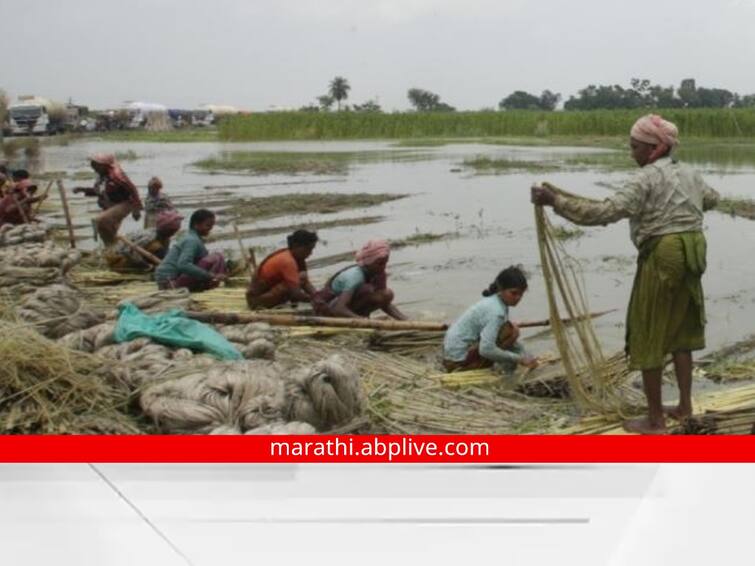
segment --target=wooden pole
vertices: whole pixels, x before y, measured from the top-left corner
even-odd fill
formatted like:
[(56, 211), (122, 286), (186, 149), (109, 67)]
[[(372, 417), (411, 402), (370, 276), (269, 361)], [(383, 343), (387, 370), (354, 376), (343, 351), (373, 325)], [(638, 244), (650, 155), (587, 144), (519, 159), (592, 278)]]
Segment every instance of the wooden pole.
[(256, 265), (253, 266), (251, 262), (244, 249), (240, 233), (237, 224), (234, 222), (232, 225), (240, 250), (241, 256), (246, 264), (250, 274), (250, 278), (254, 279), (256, 269)]
[(34, 215), (36, 215), (41, 207), (42, 204), (49, 194), (50, 189), (54, 181), (49, 181), (43, 193), (41, 198), (37, 203), (35, 208), (34, 209)]
[[(552, 323), (548, 318), (543, 320), (533, 321), (524, 321), (516, 324), (519, 328), (538, 327), (544, 326), (548, 326)], [(612, 312), (614, 312), (618, 309), (610, 309), (612, 310), (601, 311), (589, 314), (590, 319), (596, 318)], [(582, 320), (584, 317), (578, 317), (575, 319), (569, 318), (565, 318), (561, 319), (561, 323), (568, 324), (573, 322), (576, 320)]]
[(315, 326), (362, 329), (395, 330), (401, 330), (444, 331), (448, 328), (448, 324), (437, 322), (386, 320), (378, 320), (363, 318), (337, 318), (297, 315), (284, 315), (252, 313), (190, 312), (185, 313), (190, 318), (203, 322), (219, 324), (245, 324), (253, 322), (265, 322), (274, 326)]
[(135, 251), (155, 266), (160, 265), (161, 261), (159, 258), (143, 248), (132, 242), (125, 237), (117, 234), (116, 239), (122, 242)]
[(17, 208), (22, 219), (25, 224), (29, 224), (29, 218), (23, 208), (15, 193), (10, 193), (15, 206)]
[(76, 242), (71, 216), (65, 191), (62, 181), (58, 178), (57, 184), (62, 204), (67, 226), (71, 248), (76, 248)]

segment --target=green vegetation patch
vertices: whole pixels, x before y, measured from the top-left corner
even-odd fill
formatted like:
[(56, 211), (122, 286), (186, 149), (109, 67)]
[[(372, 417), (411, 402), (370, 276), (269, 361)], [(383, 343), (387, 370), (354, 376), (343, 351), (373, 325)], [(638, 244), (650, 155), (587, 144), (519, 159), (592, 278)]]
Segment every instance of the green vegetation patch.
[(525, 171), (532, 172), (552, 172), (558, 170), (558, 165), (536, 161), (515, 160), (503, 158), (493, 158), (485, 156), (478, 156), (463, 161), (462, 165), (466, 168), (472, 169), (478, 174), (499, 174)]
[(734, 216), (755, 220), (755, 203), (752, 199), (731, 197), (721, 198), (716, 208), (717, 211)]
[[(331, 139), (386, 139), (435, 138), (528, 137), (620, 137), (626, 140), (633, 124), (647, 109), (621, 110), (563, 111), (555, 112), (521, 110), (503, 111), (371, 113), (353, 112), (279, 112), (261, 113), (226, 118), (219, 125), (219, 139), (230, 141)], [(755, 136), (755, 109), (671, 109), (663, 110), (663, 117), (677, 124), (683, 140), (691, 137), (708, 138), (746, 138)]]
[(328, 214), (350, 209), (370, 207), (407, 197), (407, 194), (331, 193), (293, 193), (273, 196), (233, 200), (204, 201), (196, 204), (208, 207), (215, 205), (228, 206), (217, 213), (233, 220), (257, 220), (297, 214)]
[(447, 239), (458, 237), (458, 232), (438, 233), (425, 233), (419, 232), (398, 240), (390, 240), (390, 244), (393, 249), (398, 249), (410, 246), (417, 246)]
[(217, 128), (196, 128), (194, 129), (183, 129), (164, 131), (132, 130), (116, 130), (105, 132), (101, 132), (81, 134), (71, 134), (77, 139), (90, 139), (95, 138), (107, 141), (130, 142), (145, 142), (166, 143), (173, 142), (177, 143), (194, 142), (214, 142), (219, 141)]
[(604, 152), (585, 154), (579, 154), (565, 159), (564, 164), (569, 168), (612, 170), (628, 170), (637, 168), (636, 162), (632, 160), (628, 151), (621, 152), (617, 151), (614, 152)]
[(226, 172), (245, 173), (257, 175), (284, 174), (289, 175), (304, 174), (327, 175), (342, 175), (347, 173), (350, 165), (357, 163), (388, 161), (408, 161), (424, 159), (425, 156), (412, 152), (384, 151), (349, 152), (266, 152), (228, 151), (193, 163), (194, 167), (211, 172)]
[[(291, 232), (298, 229), (319, 230), (340, 227), (371, 224), (383, 221), (385, 217), (379, 216), (370, 216), (366, 217), (350, 218), (318, 222), (311, 222), (269, 227), (239, 229), (240, 238), (258, 237)], [(228, 240), (237, 238), (235, 232), (231, 230), (222, 232), (216, 231), (211, 233), (208, 239), (209, 242)]]

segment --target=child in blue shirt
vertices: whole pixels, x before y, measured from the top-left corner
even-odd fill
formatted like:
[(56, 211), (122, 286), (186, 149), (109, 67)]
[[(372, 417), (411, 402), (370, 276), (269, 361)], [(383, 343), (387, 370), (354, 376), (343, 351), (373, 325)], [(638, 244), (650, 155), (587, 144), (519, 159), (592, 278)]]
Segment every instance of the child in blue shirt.
[(517, 342), (519, 330), (509, 319), (509, 308), (517, 305), (527, 289), (527, 282), (524, 273), (517, 267), (511, 266), (500, 272), (494, 282), (482, 294), (484, 298), (469, 308), (449, 327), (444, 340), (444, 366), (448, 372), (490, 367), (495, 363), (501, 364), (507, 372), (513, 372), (519, 364), (529, 368), (536, 368), (538, 363), (535, 357), (528, 355), (522, 345)]

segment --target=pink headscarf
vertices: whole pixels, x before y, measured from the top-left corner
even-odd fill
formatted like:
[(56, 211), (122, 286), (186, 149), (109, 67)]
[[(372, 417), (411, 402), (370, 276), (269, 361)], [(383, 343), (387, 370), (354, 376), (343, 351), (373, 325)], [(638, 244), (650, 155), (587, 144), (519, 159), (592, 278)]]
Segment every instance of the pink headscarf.
[(158, 231), (163, 231), (175, 226), (176, 231), (180, 228), (180, 224), (184, 217), (175, 210), (167, 210), (158, 214), (156, 221), (156, 227)]
[(102, 165), (110, 167), (117, 167), (118, 165), (114, 154), (102, 153), (98, 153), (91, 156), (90, 160)]
[(631, 129), (630, 136), (635, 139), (641, 142), (656, 146), (656, 148), (651, 155), (649, 161), (651, 163), (675, 147), (679, 143), (677, 126), (671, 122), (666, 120), (655, 114), (649, 114), (637, 120)]
[(387, 241), (383, 240), (369, 240), (356, 254), (356, 261), (358, 265), (363, 266), (369, 265), (379, 260), (390, 257), (390, 247)]

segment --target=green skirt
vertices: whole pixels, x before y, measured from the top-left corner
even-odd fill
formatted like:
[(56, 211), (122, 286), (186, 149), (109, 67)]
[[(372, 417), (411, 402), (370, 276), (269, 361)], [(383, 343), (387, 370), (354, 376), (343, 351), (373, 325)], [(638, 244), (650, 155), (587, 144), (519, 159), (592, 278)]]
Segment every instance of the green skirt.
[(640, 249), (638, 264), (627, 315), (626, 346), (630, 369), (641, 370), (657, 369), (663, 366), (665, 355), (678, 351), (691, 351), (705, 348), (705, 311), (701, 279), (706, 267), (706, 241), (702, 232), (686, 232), (655, 237), (643, 243)]

